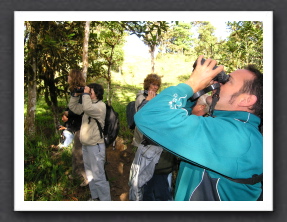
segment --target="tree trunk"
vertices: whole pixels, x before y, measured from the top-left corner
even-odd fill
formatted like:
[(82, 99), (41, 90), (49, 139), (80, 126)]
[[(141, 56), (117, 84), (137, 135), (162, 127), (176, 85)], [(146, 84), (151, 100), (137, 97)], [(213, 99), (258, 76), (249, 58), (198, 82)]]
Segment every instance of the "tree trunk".
[(111, 103), (111, 70), (113, 62), (113, 58), (114, 54), (115, 45), (110, 45), (111, 49), (111, 53), (109, 57), (107, 59), (108, 63), (107, 78), (106, 77), (107, 81), (107, 101), (108, 105), (111, 105), (112, 101)]
[(36, 131), (35, 122), (35, 117), (37, 96), (37, 92), (36, 73), (36, 63), (34, 58), (33, 60), (32, 69), (30, 69), (30, 71), (29, 75), (30, 79), (28, 85), (28, 97), (27, 110), (27, 114), (25, 119), (24, 130), (27, 136), (31, 137), (30, 138), (35, 136)]
[(151, 73), (154, 73), (155, 69), (154, 52), (155, 54), (155, 46), (150, 46), (151, 61)]
[(108, 105), (111, 105), (111, 97), (110, 99), (111, 95), (110, 97), (111, 86), (111, 82), (110, 69), (111, 66), (109, 62), (108, 66), (108, 70), (107, 73), (108, 71), (107, 80), (107, 101)]
[(49, 89), (51, 101), (52, 107), (51, 105), (53, 116), (53, 117), (55, 128), (54, 128), (56, 133), (60, 132), (56, 129), (56, 126), (60, 123), (59, 118), (59, 114), (58, 101), (57, 99), (58, 95), (57, 95), (55, 83), (54, 79), (55, 77), (54, 72), (55, 71), (51, 70), (50, 71), (49, 75), (48, 75), (50, 79), (48, 81), (49, 85), (47, 86)]
[(87, 78), (88, 62), (88, 49), (89, 41), (90, 25), (90, 21), (86, 21), (85, 26), (85, 34), (83, 44), (83, 74), (85, 79)]
[(31, 138), (33, 138), (34, 137), (36, 132), (35, 121), (36, 106), (37, 98), (37, 85), (36, 78), (37, 74), (36, 67), (36, 52), (37, 38), (37, 34), (35, 30), (35, 25), (33, 25), (33, 22), (26, 22), (27, 28), (30, 32), (30, 39), (29, 37), (27, 48), (28, 46), (28, 58), (30, 65), (28, 73), (28, 95), (27, 114), (25, 120), (24, 126), (24, 130), (25, 134)]

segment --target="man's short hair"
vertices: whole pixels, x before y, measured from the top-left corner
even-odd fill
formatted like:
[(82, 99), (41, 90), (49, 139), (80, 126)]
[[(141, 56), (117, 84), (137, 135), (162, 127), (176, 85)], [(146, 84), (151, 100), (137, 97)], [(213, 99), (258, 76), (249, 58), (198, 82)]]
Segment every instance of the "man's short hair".
[(239, 90), (243, 93), (247, 93), (253, 95), (254, 95), (257, 97), (257, 101), (256, 102), (252, 107), (251, 109), (255, 115), (260, 116), (258, 117), (263, 118), (263, 74), (253, 65), (249, 65), (245, 67), (245, 69), (251, 71), (255, 78), (251, 80), (245, 81), (243, 86), (241, 90)]
[(103, 98), (104, 90), (102, 85), (96, 83), (92, 83), (88, 85), (88, 87), (93, 88), (94, 91), (96, 95), (98, 100), (102, 100)]

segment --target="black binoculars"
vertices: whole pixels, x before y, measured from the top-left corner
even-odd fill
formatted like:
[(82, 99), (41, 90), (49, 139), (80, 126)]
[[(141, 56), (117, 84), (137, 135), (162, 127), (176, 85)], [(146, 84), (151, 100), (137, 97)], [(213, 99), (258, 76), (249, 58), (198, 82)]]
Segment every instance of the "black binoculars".
[[(219, 83), (217, 83), (213, 84), (206, 88), (195, 93), (194, 94), (190, 99), (192, 101), (196, 100), (197, 99), (202, 95), (206, 93), (211, 91), (220, 87), (220, 83), (225, 84), (229, 79), (229, 75), (228, 75), (223, 71), (222, 71), (212, 80), (219, 82)], [(197, 64), (197, 60), (196, 60), (193, 65), (194, 70), (195, 69)], [(205, 59), (202, 58), (201, 63), (202, 65), (205, 61)], [(215, 66), (214, 65), (213, 70), (217, 68), (219, 66)]]

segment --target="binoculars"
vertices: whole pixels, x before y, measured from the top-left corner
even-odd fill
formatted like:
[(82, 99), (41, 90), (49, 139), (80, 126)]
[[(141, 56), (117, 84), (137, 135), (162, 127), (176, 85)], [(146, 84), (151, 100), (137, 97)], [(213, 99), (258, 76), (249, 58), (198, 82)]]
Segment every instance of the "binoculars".
[[(212, 80), (219, 82), (219, 83), (217, 83), (213, 84), (206, 88), (195, 93), (194, 94), (190, 99), (192, 101), (196, 100), (197, 99), (202, 95), (206, 93), (216, 89), (220, 87), (220, 83), (224, 84), (229, 80), (229, 76), (223, 71), (222, 71)], [(194, 70), (195, 69), (197, 64), (197, 60), (196, 60), (193, 65)], [(205, 59), (202, 58), (201, 63), (202, 65), (205, 61)], [(217, 68), (219, 66), (215, 66), (214, 65), (213, 70)]]

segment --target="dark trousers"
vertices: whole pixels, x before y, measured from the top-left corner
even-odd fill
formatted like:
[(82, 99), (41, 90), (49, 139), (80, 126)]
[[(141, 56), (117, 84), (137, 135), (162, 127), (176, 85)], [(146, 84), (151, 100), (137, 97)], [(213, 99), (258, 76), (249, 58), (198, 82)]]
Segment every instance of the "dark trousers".
[(168, 174), (154, 174), (152, 178), (143, 186), (143, 201), (170, 201), (172, 200), (172, 196), (171, 189), (168, 182)]

